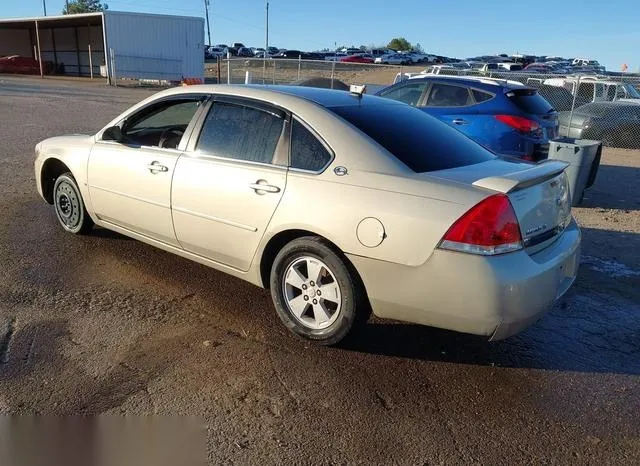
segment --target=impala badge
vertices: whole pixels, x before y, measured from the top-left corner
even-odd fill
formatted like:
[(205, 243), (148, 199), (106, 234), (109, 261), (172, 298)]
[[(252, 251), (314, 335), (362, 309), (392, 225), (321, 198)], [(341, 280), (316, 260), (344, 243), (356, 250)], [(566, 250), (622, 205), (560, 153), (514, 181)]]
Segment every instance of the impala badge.
[(525, 234), (526, 236), (530, 236), (531, 235), (547, 229), (547, 225), (546, 224), (542, 224), (542, 225), (533, 226), (526, 230)]

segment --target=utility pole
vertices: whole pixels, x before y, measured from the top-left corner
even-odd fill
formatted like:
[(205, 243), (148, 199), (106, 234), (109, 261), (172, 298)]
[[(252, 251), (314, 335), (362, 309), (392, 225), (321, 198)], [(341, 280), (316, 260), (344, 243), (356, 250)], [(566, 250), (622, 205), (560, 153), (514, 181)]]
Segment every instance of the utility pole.
[(44, 16), (47, 16), (46, 4), (46, 0), (43, 0), (43, 6), (44, 12)]
[(265, 56), (266, 58), (268, 54), (269, 34), (269, 3), (267, 0), (266, 5), (266, 27), (265, 48)]
[(209, 10), (209, 6), (210, 0), (204, 0), (206, 16), (207, 27), (208, 39), (208, 44), (210, 47), (211, 43), (211, 36), (210, 27)]
[[(268, 45), (269, 41), (268, 36), (268, 32), (269, 18), (268, 20), (269, 12), (269, 4), (267, 0), (266, 5), (265, 28), (265, 51), (263, 57), (263, 84), (265, 84), (266, 76), (266, 67), (267, 61), (269, 54)], [(274, 66), (275, 68), (275, 63)]]
[(70, 14), (69, 9), (69, 1), (67, 0), (65, 0), (67, 14)]

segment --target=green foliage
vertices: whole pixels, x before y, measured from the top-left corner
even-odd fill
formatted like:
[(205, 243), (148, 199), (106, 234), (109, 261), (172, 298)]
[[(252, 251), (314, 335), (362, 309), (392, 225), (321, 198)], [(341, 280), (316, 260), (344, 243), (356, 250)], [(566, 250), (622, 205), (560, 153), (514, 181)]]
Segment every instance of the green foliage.
[(66, 5), (62, 12), (63, 15), (71, 14), (75, 14), (95, 12), (99, 12), (108, 9), (108, 5), (106, 3), (102, 3), (98, 0), (74, 0), (68, 2), (68, 9)]
[(413, 48), (412, 47), (411, 43), (402, 37), (399, 38), (395, 38), (391, 40), (387, 46), (388, 48), (399, 51), (409, 51)]

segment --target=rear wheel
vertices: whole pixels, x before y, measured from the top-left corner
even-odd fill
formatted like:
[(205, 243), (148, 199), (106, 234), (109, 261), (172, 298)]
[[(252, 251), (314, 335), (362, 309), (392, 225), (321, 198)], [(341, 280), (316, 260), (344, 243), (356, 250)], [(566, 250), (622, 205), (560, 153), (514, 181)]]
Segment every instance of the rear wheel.
[(89, 232), (94, 224), (87, 212), (79, 189), (71, 173), (64, 173), (57, 178), (54, 187), (53, 194), (54, 206), (57, 218), (62, 226), (65, 230), (74, 234), (85, 234)]
[(322, 345), (332, 345), (341, 341), (358, 324), (364, 323), (368, 315), (366, 301), (356, 273), (350, 270), (345, 258), (331, 248), (327, 242), (317, 237), (304, 237), (292, 241), (285, 246), (277, 256), (272, 267), (270, 281), (272, 297), (279, 317), (292, 332), (299, 336)]

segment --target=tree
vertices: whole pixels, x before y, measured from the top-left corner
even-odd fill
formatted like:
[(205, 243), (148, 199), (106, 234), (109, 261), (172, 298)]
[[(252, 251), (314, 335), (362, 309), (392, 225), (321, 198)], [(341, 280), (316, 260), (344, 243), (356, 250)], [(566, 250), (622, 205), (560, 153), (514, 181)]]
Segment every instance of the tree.
[(108, 9), (108, 5), (106, 3), (102, 3), (98, 0), (74, 0), (68, 2), (67, 7), (66, 5), (62, 12), (63, 15), (95, 12), (99, 12)]
[(424, 51), (420, 43), (416, 43), (414, 47), (414, 50), (419, 53), (423, 53)]
[(401, 36), (400, 38), (395, 38), (391, 40), (387, 46), (388, 48), (399, 51), (408, 51), (412, 49), (412, 47), (411, 43)]

